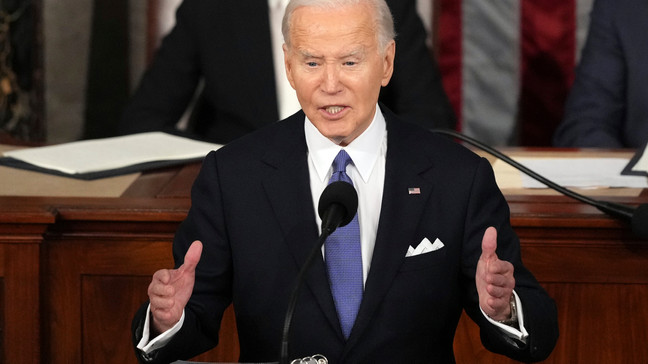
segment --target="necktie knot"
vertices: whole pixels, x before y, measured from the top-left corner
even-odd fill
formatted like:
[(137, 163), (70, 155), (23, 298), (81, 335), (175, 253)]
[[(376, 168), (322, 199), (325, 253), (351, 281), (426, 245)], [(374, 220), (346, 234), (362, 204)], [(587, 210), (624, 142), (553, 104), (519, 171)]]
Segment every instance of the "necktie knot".
[(330, 182), (338, 181), (342, 181), (347, 182), (353, 184), (352, 182), (346, 173), (346, 166), (352, 161), (350, 157), (346, 151), (342, 149), (336, 156), (333, 162), (333, 172), (331, 177)]

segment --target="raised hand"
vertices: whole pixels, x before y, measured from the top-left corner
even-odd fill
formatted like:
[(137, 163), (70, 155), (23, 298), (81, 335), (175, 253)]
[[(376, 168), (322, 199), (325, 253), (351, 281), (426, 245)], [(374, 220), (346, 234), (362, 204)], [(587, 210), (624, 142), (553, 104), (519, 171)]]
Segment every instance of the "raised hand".
[(192, 244), (185, 255), (184, 262), (178, 269), (162, 269), (154, 273), (153, 277), (148, 289), (148, 293), (153, 320), (152, 321), (152, 330), (155, 335), (159, 334), (171, 328), (179, 321), (182, 316), (183, 311), (192, 293), (195, 279), (195, 269), (200, 259), (202, 251), (202, 243), (196, 240)]
[(481, 308), (488, 316), (497, 321), (508, 319), (511, 314), (509, 301), (515, 286), (514, 271), (513, 265), (507, 261), (500, 260), (496, 254), (497, 242), (497, 230), (493, 227), (489, 227), (484, 234), (482, 242), (482, 253), (478, 262), (475, 279)]

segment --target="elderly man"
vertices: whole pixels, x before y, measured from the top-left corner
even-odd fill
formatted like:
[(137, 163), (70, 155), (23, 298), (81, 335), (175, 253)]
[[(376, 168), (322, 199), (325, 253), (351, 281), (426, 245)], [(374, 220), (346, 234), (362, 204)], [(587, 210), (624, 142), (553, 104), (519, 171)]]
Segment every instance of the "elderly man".
[(164, 362), (191, 357), (216, 345), (222, 312), (233, 302), (236, 314), (242, 362), (275, 362), (279, 357), (284, 317), (293, 283), (317, 239), (321, 221), (315, 211), (319, 197), (331, 179), (353, 183), (359, 198), (358, 216), (328, 239), (308, 272), (293, 319), (290, 354), (293, 358), (320, 353), (332, 363), (454, 363), (453, 337), (462, 309), (480, 326), (485, 347), (521, 361), (541, 361), (550, 354), (558, 337), (555, 304), (521, 262), (519, 242), (510, 225), (508, 207), (495, 182), (489, 163), (460, 146), (399, 119), (377, 101), (380, 88), (388, 84), (393, 71), (395, 48), (392, 19), (384, 0), (293, 0), (287, 7), (283, 25), (286, 72), (303, 110), (283, 121), (253, 133), (207, 156), (192, 191), (192, 208), (177, 233), (173, 247), (176, 269), (156, 271), (149, 289), (150, 304), (143, 306), (134, 319), (134, 339), (140, 361)]

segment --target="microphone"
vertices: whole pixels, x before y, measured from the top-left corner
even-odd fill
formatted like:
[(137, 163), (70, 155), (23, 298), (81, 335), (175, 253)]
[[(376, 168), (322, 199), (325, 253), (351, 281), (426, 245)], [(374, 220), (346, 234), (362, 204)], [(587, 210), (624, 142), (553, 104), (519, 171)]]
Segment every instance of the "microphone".
[(642, 204), (637, 207), (606, 201), (596, 200), (587, 196), (582, 195), (557, 184), (514, 160), (501, 152), (485, 144), (465, 135), (453, 130), (445, 129), (431, 129), (432, 132), (446, 135), (454, 137), (474, 146), (498, 158), (534, 179), (546, 185), (550, 188), (564, 195), (572, 198), (584, 203), (595, 207), (604, 213), (630, 224), (633, 234), (638, 237), (644, 239), (648, 238), (648, 204)]
[(347, 225), (352, 220), (355, 215), (357, 210), (358, 200), (357, 194), (353, 186), (346, 182), (339, 181), (331, 183), (327, 186), (320, 197), (318, 208), (319, 215), (322, 220), (322, 235), (326, 232), (327, 236), (339, 227)]
[(318, 205), (318, 213), (322, 220), (322, 231), (319, 238), (299, 272), (289, 300), (287, 311), (285, 317), (282, 338), (280, 364), (288, 364), (288, 345), (291, 323), (300, 287), (301, 287), (306, 271), (310, 266), (312, 261), (320, 252), (321, 248), (327, 237), (331, 234), (339, 227), (347, 225), (353, 218), (357, 212), (358, 202), (358, 197), (355, 189), (351, 184), (341, 181), (336, 181), (327, 186), (320, 197)]

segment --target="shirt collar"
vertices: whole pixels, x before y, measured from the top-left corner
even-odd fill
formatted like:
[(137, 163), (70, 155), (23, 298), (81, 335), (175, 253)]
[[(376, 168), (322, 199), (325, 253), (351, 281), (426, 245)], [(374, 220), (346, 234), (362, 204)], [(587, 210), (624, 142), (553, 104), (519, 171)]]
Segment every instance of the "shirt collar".
[(322, 135), (307, 117), (305, 119), (305, 136), (309, 154), (312, 160), (317, 174), (322, 182), (328, 177), (331, 166), (335, 157), (341, 149), (345, 149), (351, 158), (363, 181), (367, 183), (376, 162), (379, 156), (381, 147), (386, 133), (386, 123), (383, 115), (378, 106), (376, 106), (376, 112), (372, 121), (367, 129), (346, 147), (341, 147)]

